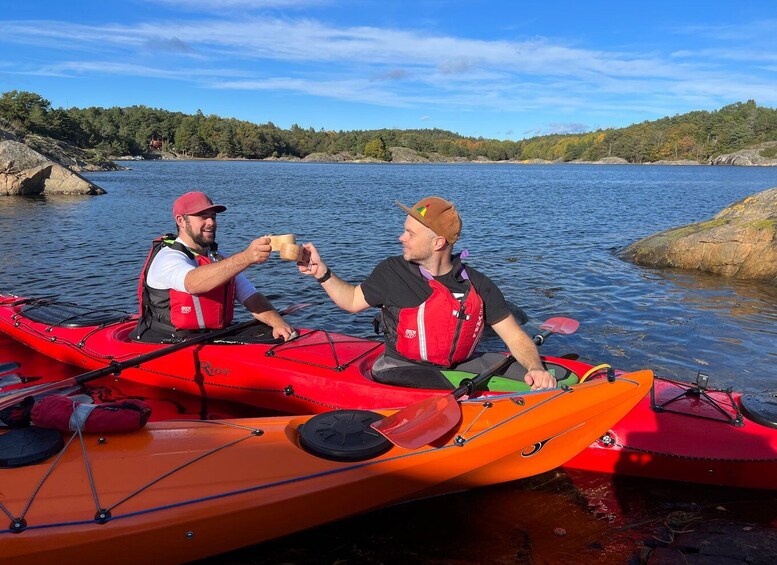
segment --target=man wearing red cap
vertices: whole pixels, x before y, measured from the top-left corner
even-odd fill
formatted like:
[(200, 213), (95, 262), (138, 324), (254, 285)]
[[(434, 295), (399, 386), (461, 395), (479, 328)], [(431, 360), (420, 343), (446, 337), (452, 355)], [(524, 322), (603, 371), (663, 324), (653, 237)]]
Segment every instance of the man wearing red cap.
[(396, 202), (408, 214), (400, 238), (404, 255), (388, 258), (380, 263), (362, 284), (354, 286), (333, 274), (312, 243), (305, 244), (311, 255), (310, 263), (298, 263), (300, 272), (315, 277), (336, 305), (353, 314), (371, 307), (381, 307), (386, 342), (385, 353), (373, 365), (373, 379), (394, 385), (449, 389), (455, 388), (440, 370), (451, 368), (479, 372), (490, 364), (474, 353), (486, 324), (492, 327), (526, 371), (511, 368), (504, 376), (521, 377), (535, 390), (556, 387), (556, 380), (544, 368), (536, 346), (515, 320), (500, 290), (488, 277), (461, 262), (460, 257), (451, 252), (461, 233), (461, 219), (452, 202), (433, 196), (421, 200), (411, 208)]
[[(178, 237), (166, 236), (155, 241), (141, 274), (139, 283), (140, 319), (132, 338), (139, 341), (158, 343), (177, 341), (190, 334), (222, 328), (231, 324), (235, 299), (242, 303), (254, 317), (267, 326), (266, 333), (272, 332), (272, 339), (289, 339), (293, 331), (271, 304), (250, 282), (242, 272), (248, 267), (266, 261), (271, 253), (270, 237), (255, 238), (245, 250), (230, 256), (219, 254), (216, 245), (217, 214), (225, 211), (227, 207), (216, 204), (204, 193), (196, 191), (183, 194), (173, 203), (173, 216), (178, 229)], [(248, 341), (256, 340), (257, 328), (251, 328), (241, 339)]]

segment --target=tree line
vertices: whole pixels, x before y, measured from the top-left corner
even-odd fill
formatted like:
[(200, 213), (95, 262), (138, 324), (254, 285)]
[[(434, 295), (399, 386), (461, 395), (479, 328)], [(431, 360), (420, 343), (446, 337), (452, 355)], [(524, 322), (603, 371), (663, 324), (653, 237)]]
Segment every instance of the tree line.
[(424, 156), (436, 153), (448, 158), (503, 160), (597, 161), (607, 157), (620, 157), (632, 163), (687, 159), (702, 162), (721, 154), (729, 153), (767, 141), (777, 141), (777, 110), (757, 105), (753, 100), (732, 104), (715, 111), (697, 111), (615, 129), (607, 129), (581, 134), (560, 134), (539, 136), (517, 141), (467, 137), (441, 129), (327, 131), (293, 125), (290, 129), (281, 129), (271, 122), (260, 124), (198, 112), (193, 115), (142, 106), (102, 108), (53, 108), (48, 100), (35, 93), (12, 90), (0, 95), (0, 118), (20, 135), (38, 134), (67, 142), (105, 158), (129, 155), (147, 155), (155, 151), (168, 151), (183, 157), (202, 158), (236, 158), (255, 159), (293, 157), (303, 158), (313, 153), (334, 154), (344, 152), (390, 161), (390, 147), (406, 147)]

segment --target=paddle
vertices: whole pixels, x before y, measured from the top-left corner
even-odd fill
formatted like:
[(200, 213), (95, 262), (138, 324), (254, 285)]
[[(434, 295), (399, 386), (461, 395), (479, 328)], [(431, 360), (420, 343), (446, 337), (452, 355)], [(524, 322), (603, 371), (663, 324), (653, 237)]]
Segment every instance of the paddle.
[[(415, 449), (433, 442), (446, 434), (458, 424), (461, 418), (461, 408), (457, 400), (466, 394), (472, 395), (479, 385), (515, 360), (512, 355), (507, 355), (471, 379), (465, 379), (459, 387), (447, 395), (433, 396), (404, 408), (389, 416), (371, 424), (373, 428), (394, 444), (409, 449)], [(557, 317), (549, 319), (540, 326), (542, 333), (534, 336), (533, 341), (540, 346), (552, 333), (573, 334), (580, 325), (575, 319)]]
[[(260, 323), (256, 318), (222, 329), (196, 335), (178, 343), (137, 356), (121, 362), (113, 361), (105, 367), (62, 380), (23, 389), (17, 392), (8, 393), (5, 398), (0, 399), (0, 410), (10, 407), (30, 396), (34, 396), (69, 387), (81, 385), (85, 383), (110, 374), (118, 375), (124, 370), (192, 346), (208, 342), (246, 329)], [(310, 305), (306, 303), (293, 305), (281, 311), (280, 315), (286, 315), (297, 311)]]

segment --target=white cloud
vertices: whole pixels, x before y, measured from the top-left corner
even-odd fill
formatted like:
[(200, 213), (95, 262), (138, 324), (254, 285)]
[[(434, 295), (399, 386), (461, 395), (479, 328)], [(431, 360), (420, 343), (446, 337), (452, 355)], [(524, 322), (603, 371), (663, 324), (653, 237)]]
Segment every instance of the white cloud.
[[(34, 21), (0, 22), (0, 41), (55, 47), (68, 61), (33, 68), (10, 67), (18, 72), (64, 75), (105, 74), (155, 77), (194, 82), (212, 88), (230, 90), (282, 91), (387, 107), (442, 107), (457, 111), (492, 109), (508, 113), (551, 107), (561, 113), (611, 114), (615, 103), (622, 114), (629, 110), (641, 115), (678, 107), (679, 101), (687, 101), (689, 107), (713, 107), (732, 101), (754, 98), (764, 105), (777, 102), (772, 76), (758, 74), (774, 72), (775, 50), (753, 51), (744, 46), (734, 49), (688, 49), (665, 54), (580, 49), (542, 38), (523, 41), (485, 40), (434, 34), (423, 30), (331, 25), (311, 19), (242, 17), (238, 19), (181, 19), (128, 24), (92, 25)], [(168, 5), (206, 8), (222, 4), (221, 0), (162, 0)], [(260, 8), (268, 3), (228, 0), (227, 5)], [(728, 60), (743, 61), (732, 70), (722, 63)], [(698, 29), (685, 28), (684, 33), (700, 33)], [(295, 3), (279, 0), (275, 5)]]

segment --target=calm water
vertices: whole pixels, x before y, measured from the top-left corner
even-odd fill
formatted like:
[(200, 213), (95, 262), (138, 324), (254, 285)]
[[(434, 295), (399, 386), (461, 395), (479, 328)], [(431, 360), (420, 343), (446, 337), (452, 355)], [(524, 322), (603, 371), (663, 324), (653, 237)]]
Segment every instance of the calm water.
[[(529, 332), (550, 316), (570, 316), (582, 322), (577, 335), (551, 338), (542, 349), (549, 354), (576, 353), (589, 362), (607, 362), (624, 369), (649, 367), (664, 375), (692, 379), (699, 369), (711, 374), (714, 384), (756, 391), (776, 388), (774, 367), (777, 356), (777, 288), (689, 273), (673, 273), (643, 268), (619, 260), (613, 252), (636, 239), (670, 227), (706, 219), (740, 198), (777, 185), (777, 168), (671, 167), (632, 166), (394, 165), (300, 164), (252, 162), (139, 162), (129, 171), (87, 175), (109, 193), (99, 197), (0, 198), (0, 243), (3, 249), (0, 289), (35, 295), (57, 293), (70, 301), (135, 310), (137, 277), (152, 238), (174, 228), (170, 210), (174, 197), (193, 188), (203, 189), (230, 209), (219, 218), (219, 240), (225, 252), (239, 250), (254, 237), (270, 233), (295, 233), (300, 241), (313, 240), (335, 272), (353, 282), (360, 282), (381, 258), (401, 251), (397, 240), (404, 218), (393, 199), (410, 204), (433, 192), (456, 201), (465, 220), (461, 247), (470, 250), (470, 263), (492, 276), (510, 300), (529, 313)], [(558, 471), (528, 480), (395, 507), (207, 560), (208, 564), (307, 563), (627, 563), (643, 541), (666, 537), (665, 520), (675, 510), (694, 512), (697, 527), (724, 519), (775, 526), (777, 495), (590, 475), (571, 475)], [(294, 324), (370, 336), (372, 312), (352, 316), (334, 308), (314, 281), (298, 274), (294, 265), (274, 259), (249, 271), (250, 278), (280, 307), (301, 301), (317, 304), (295, 315)], [(0, 337), (0, 361), (22, 360), (24, 375), (72, 376), (80, 371), (52, 362)], [(171, 397), (162, 399), (181, 414), (216, 414), (222, 408)], [(503, 349), (493, 337), (485, 346)], [(100, 394), (112, 398), (109, 387)], [(562, 526), (565, 537), (553, 533)]]
[[(632, 241), (670, 227), (706, 219), (736, 200), (777, 185), (777, 168), (559, 165), (545, 166), (487, 165), (370, 165), (203, 161), (199, 162), (133, 162), (129, 171), (86, 175), (109, 192), (99, 197), (0, 198), (0, 243), (4, 251), (0, 288), (27, 294), (58, 293), (68, 300), (135, 310), (137, 277), (152, 238), (174, 228), (170, 210), (174, 197), (193, 188), (203, 189), (230, 209), (219, 218), (219, 241), (226, 252), (239, 250), (254, 237), (270, 233), (295, 233), (300, 241), (314, 241), (326, 260), (341, 277), (359, 283), (382, 257), (401, 252), (397, 240), (404, 218), (393, 199), (411, 204), (426, 194), (439, 194), (456, 202), (464, 219), (463, 236), (458, 248), (470, 251), (470, 263), (492, 276), (509, 299), (530, 314), (529, 332), (549, 316), (570, 316), (582, 322), (577, 335), (551, 339), (542, 349), (549, 354), (576, 353), (589, 362), (607, 362), (624, 369), (651, 368), (663, 375), (692, 379), (699, 369), (711, 375), (713, 384), (755, 391), (774, 387), (774, 366), (777, 359), (777, 288), (691, 273), (675, 273), (638, 267), (617, 258), (613, 252)], [(295, 265), (275, 259), (250, 269), (248, 275), (279, 307), (298, 302), (317, 302), (293, 320), (297, 325), (316, 326), (358, 335), (370, 335), (372, 313), (349, 315), (332, 306), (312, 279), (298, 275)], [(494, 337), (485, 347), (501, 349)]]

